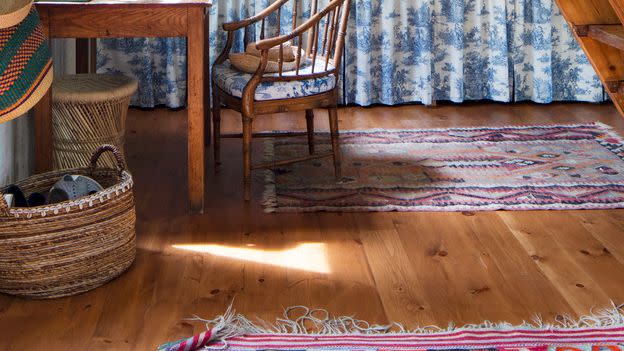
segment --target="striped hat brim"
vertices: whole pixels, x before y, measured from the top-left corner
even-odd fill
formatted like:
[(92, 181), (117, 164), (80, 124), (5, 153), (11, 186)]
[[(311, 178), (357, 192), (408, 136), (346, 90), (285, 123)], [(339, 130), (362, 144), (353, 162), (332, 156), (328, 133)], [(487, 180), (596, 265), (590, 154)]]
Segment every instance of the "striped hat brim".
[(38, 84), (34, 85), (29, 94), (20, 101), (13, 105), (11, 109), (0, 113), (0, 124), (8, 122), (29, 112), (43, 97), (47, 93), (51, 86), (53, 81), (53, 70), (51, 64), (49, 70), (41, 75)]
[(6, 122), (22, 115), (34, 106), (48, 91), (52, 82), (52, 63), (49, 44), (44, 32), (35, 7), (31, 7), (27, 16), (15, 26), (0, 29), (0, 123)]
[(16, 25), (23, 21), (29, 13), (31, 8), (33, 4), (33, 0), (0, 0), (0, 29), (11, 27)]

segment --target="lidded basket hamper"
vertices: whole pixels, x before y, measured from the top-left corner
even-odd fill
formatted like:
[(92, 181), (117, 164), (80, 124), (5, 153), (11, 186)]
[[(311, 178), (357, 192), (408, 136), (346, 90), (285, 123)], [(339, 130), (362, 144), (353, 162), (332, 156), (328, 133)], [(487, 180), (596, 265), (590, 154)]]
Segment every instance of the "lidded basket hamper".
[[(15, 295), (33, 298), (54, 298), (73, 295), (88, 291), (104, 284), (126, 271), (134, 261), (136, 249), (135, 238), (135, 224), (136, 220), (132, 176), (124, 168), (125, 163), (117, 148), (111, 145), (103, 145), (92, 155), (90, 167), (49, 172), (31, 177), (15, 184), (27, 192), (46, 192), (58, 180), (67, 174), (83, 175), (93, 178), (103, 186), (104, 190), (88, 196), (51, 205), (29, 208), (9, 208), (0, 195), (0, 292)], [(104, 152), (111, 152), (115, 157), (118, 169), (97, 167), (98, 160)]]
[[(116, 146), (122, 155), (124, 154), (124, 142), (127, 116), (131, 98), (138, 88), (138, 81), (133, 78), (121, 75), (91, 74), (78, 74), (76, 75), (67, 75), (56, 78), (52, 86), (53, 165), (55, 169), (59, 169), (80, 167), (89, 161), (92, 151), (100, 145), (109, 144)], [(106, 155), (101, 161), (102, 166), (114, 167), (115, 159)]]

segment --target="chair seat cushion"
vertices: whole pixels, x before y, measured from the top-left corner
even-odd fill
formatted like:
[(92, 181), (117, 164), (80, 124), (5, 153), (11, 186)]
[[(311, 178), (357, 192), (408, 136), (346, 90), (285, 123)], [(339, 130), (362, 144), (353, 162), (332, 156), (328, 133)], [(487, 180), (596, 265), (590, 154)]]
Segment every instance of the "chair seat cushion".
[[(308, 96), (323, 93), (332, 90), (336, 85), (336, 80), (335, 75), (331, 74), (323, 77), (304, 80), (272, 82), (263, 82), (259, 84), (256, 91), (255, 100), (260, 101), (291, 98)], [(229, 94), (236, 97), (241, 98), (245, 87), (253, 75), (238, 70), (231, 65), (229, 60), (224, 61), (226, 62), (213, 66), (215, 82), (219, 87)], [(307, 62), (299, 69), (299, 75), (312, 74), (312, 62)], [(325, 71), (325, 60), (317, 60), (314, 71), (316, 73)], [(283, 76), (294, 76), (297, 71), (283, 72)], [(328, 70), (333, 69), (333, 67), (330, 63)], [(275, 72), (273, 75), (278, 76)]]

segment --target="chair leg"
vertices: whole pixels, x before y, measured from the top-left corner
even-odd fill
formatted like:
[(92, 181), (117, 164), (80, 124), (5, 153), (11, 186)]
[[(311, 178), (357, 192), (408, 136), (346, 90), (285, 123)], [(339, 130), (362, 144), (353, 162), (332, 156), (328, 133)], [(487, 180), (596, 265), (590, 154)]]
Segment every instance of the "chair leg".
[(329, 108), (329, 122), (330, 126), (332, 147), (334, 164), (336, 180), (340, 181), (342, 177), (341, 174), (341, 154), (339, 138), (339, 131), (338, 120), (337, 109), (334, 105), (333, 107)]
[(220, 158), (221, 134), (221, 107), (220, 98), (218, 94), (213, 90), (213, 107), (212, 112), (213, 124), (213, 128), (214, 150), (213, 148), (214, 155), (214, 159), (215, 167), (221, 163)]
[(210, 147), (212, 143), (212, 138), (211, 121), (212, 109), (209, 108), (206, 115), (204, 122), (204, 147), (209, 148), (211, 148)]
[(253, 119), (247, 116), (243, 116), (243, 173), (244, 193), (244, 197), (245, 201), (251, 201), (251, 146), (253, 127)]
[(307, 131), (308, 137), (309, 155), (313, 155), (315, 151), (314, 138), (314, 111), (311, 109), (309, 109), (305, 111), (306, 115)]

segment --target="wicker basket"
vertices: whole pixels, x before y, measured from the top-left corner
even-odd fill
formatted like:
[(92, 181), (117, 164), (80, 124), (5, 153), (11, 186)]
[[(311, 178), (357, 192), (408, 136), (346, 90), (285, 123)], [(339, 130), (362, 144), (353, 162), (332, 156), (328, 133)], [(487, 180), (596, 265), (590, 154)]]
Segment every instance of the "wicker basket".
[[(115, 145), (123, 156), (124, 150), (124, 139), (127, 115), (131, 97), (137, 91), (138, 83), (136, 79), (120, 75), (90, 74), (79, 74), (77, 75), (68, 75), (56, 78), (52, 86), (53, 163), (55, 169), (63, 169), (81, 167), (87, 163), (94, 149), (103, 144)], [(103, 156), (102, 164), (109, 167), (114, 167), (115, 161), (113, 157)]]
[[(105, 190), (89, 196), (52, 205), (29, 208), (9, 208), (0, 195), (0, 292), (34, 298), (53, 298), (78, 294), (98, 287), (123, 273), (135, 259), (135, 213), (132, 176), (124, 169), (124, 161), (115, 146), (104, 145), (93, 154), (89, 168), (50, 172), (34, 176), (16, 184), (27, 193), (46, 191), (65, 174), (78, 174), (90, 176), (99, 182)], [(112, 152), (117, 161), (119, 169), (105, 168), (96, 168), (96, 162), (105, 151)]]

